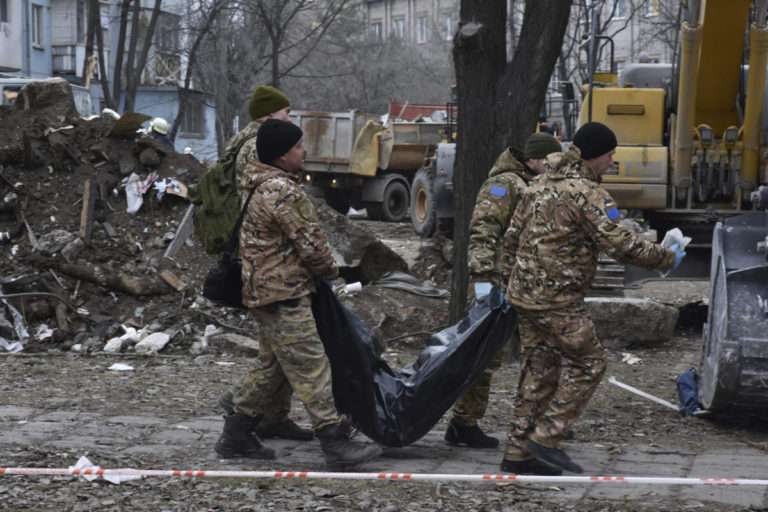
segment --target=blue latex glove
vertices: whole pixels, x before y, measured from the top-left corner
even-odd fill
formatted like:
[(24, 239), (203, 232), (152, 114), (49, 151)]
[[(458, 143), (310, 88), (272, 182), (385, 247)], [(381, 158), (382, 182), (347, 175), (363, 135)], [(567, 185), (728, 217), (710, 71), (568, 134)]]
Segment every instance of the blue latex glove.
[(676, 243), (674, 243), (668, 248), (675, 253), (675, 260), (671, 272), (677, 269), (682, 261), (686, 255), (686, 251)]
[(489, 295), (493, 285), (489, 282), (475, 282), (474, 285), (474, 289), (475, 297), (478, 301), (484, 298)]

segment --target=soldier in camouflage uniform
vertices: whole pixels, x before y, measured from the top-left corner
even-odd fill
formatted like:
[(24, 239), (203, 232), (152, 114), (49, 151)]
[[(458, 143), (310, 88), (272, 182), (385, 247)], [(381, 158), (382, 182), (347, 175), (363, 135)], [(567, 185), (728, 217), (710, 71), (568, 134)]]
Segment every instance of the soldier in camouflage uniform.
[[(235, 165), (235, 174), (241, 182), (248, 166), (252, 164), (259, 164), (256, 135), (261, 125), (268, 119), (276, 119), (289, 121), (290, 103), (286, 95), (278, 89), (271, 86), (262, 85), (256, 87), (251, 94), (248, 107), (252, 121), (230, 140), (225, 151), (225, 155), (236, 150)], [(263, 418), (256, 428), (256, 433), (263, 438), (280, 438), (298, 440), (311, 440), (314, 436), (311, 430), (302, 428), (287, 417), (291, 406), (291, 388), (287, 386), (273, 394), (273, 404), (269, 409), (274, 415)], [(238, 387), (234, 387), (226, 392), (221, 398), (219, 404), (228, 415), (233, 412), (233, 396), (239, 393)], [(240, 393), (241, 401), (246, 402), (254, 397)]]
[(289, 122), (271, 119), (265, 122), (257, 133), (257, 147), (260, 163), (251, 163), (240, 178), (243, 200), (252, 189), (253, 195), (247, 207), (240, 233), (243, 286), (242, 295), (243, 303), (260, 325), (260, 363), (241, 383), (233, 398), (233, 414), (225, 416), (224, 430), (216, 446), (217, 453), (223, 457), (275, 458), (274, 451), (263, 446), (255, 430), (260, 420), (276, 416), (275, 407), (282, 408), (293, 392), (306, 408), (329, 465), (337, 467), (348, 467), (371, 459), (381, 452), (377, 446), (351, 441), (336, 410), (332, 393), (330, 365), (317, 331), (311, 307), (315, 277), (330, 279), (339, 275), (326, 238), (321, 229), (312, 203), (298, 183), (304, 155), (301, 129)]
[(547, 172), (529, 186), (514, 215), (504, 241), (506, 251), (515, 256), (507, 289), (507, 299), (519, 313), (519, 329), (522, 340), (522, 364), (513, 418), (501, 469), (507, 473), (561, 474), (562, 469), (581, 473), (581, 468), (558, 447), (568, 429), (582, 413), (601, 379), (606, 367), (606, 353), (596, 335), (584, 298), (595, 276), (598, 253), (602, 251), (622, 262), (649, 268), (668, 269), (680, 263), (680, 253), (642, 239), (617, 223), (620, 214), (613, 199), (599, 184), (602, 176), (613, 164), (612, 158), (617, 142), (614, 133), (602, 123), (588, 123), (578, 131), (568, 152), (549, 155)]
[[(543, 161), (548, 154), (561, 151), (560, 145), (552, 135), (536, 132), (527, 140), (523, 155), (515, 148), (508, 148), (499, 156), (478, 193), (470, 226), (469, 257), (470, 295), (476, 283), (487, 282), (500, 287), (504, 285), (500, 267), (503, 237), (522, 192), (533, 177), (544, 170)], [(453, 445), (465, 445), (475, 448), (497, 448), (499, 440), (485, 434), (477, 424), (484, 415), (488, 404), (492, 375), (501, 365), (503, 354), (501, 350), (493, 358), (486, 369), (453, 407), (453, 416), (445, 434), (445, 441)]]

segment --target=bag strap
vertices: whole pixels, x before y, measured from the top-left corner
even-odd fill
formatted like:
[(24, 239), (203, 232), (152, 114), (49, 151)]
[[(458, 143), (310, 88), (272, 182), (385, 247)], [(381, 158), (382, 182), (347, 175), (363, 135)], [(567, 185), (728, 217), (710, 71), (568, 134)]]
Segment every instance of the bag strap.
[(234, 227), (224, 251), (234, 255), (239, 250), (239, 232), (249, 203), (256, 189), (255, 185), (249, 193)]

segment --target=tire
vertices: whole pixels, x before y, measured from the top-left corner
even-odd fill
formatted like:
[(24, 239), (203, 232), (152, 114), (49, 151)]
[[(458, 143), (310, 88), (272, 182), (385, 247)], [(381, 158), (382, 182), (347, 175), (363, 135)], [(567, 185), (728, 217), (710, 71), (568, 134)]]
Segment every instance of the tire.
[(399, 180), (394, 180), (388, 183), (384, 191), (381, 203), (368, 203), (366, 206), (369, 218), (375, 220), (380, 220), (390, 222), (402, 222), (407, 218), (409, 211), (409, 192), (407, 184)]
[(350, 207), (350, 202), (348, 193), (346, 191), (337, 189), (325, 189), (324, 196), (325, 200), (328, 205), (342, 215), (346, 215)]
[(435, 200), (433, 186), (433, 181), (427, 169), (421, 169), (415, 175), (411, 186), (410, 211), (410, 216), (413, 227), (416, 234), (423, 238), (427, 238), (432, 236), (436, 229), (436, 215)]

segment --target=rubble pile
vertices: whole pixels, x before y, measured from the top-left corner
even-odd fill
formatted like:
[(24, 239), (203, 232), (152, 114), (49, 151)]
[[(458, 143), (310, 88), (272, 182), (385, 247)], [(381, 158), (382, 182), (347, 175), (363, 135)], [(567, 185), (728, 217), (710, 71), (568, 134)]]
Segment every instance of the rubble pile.
[[(143, 333), (126, 339), (126, 346), (159, 331), (171, 335), (195, 331), (188, 323), (171, 320), (172, 311), (185, 310), (198, 298), (188, 288), (210, 264), (210, 258), (182, 243), (175, 258), (164, 257), (189, 205), (183, 197), (186, 183), (194, 183), (205, 169), (194, 157), (175, 153), (173, 149), (136, 131), (147, 116), (130, 114), (118, 119), (109, 116), (84, 119), (76, 113), (68, 83), (57, 79), (31, 83), (22, 90), (13, 107), (0, 107), (0, 230), (3, 314), (0, 321), (0, 348), (15, 350), (26, 344), (25, 350), (48, 349), (102, 350), (105, 342), (135, 329)], [(138, 182), (142, 203), (133, 215), (127, 212), (126, 188)]]
[[(187, 187), (194, 185), (206, 169), (193, 156), (178, 154), (161, 142), (136, 131), (148, 117), (138, 114), (82, 118), (76, 113), (68, 84), (62, 80), (47, 80), (25, 86), (14, 106), (0, 108), (0, 291), (0, 351), (74, 350), (83, 352), (146, 353), (177, 351), (203, 353), (215, 344), (225, 351), (238, 346), (250, 350), (258, 347), (258, 328), (243, 311), (215, 306), (200, 295), (201, 283), (216, 258), (206, 254), (193, 236), (191, 207), (186, 195)], [(372, 283), (391, 271), (409, 271), (406, 262), (373, 235), (319, 203), (318, 209), (343, 278), (336, 285), (352, 282)], [(428, 303), (414, 309), (409, 303), (433, 301), (397, 290), (382, 290), (354, 302), (362, 311), (379, 308), (386, 295), (400, 296), (389, 309), (412, 312), (410, 325), (425, 329), (422, 318), (429, 307)], [(392, 315), (374, 319), (382, 335), (392, 335)]]

